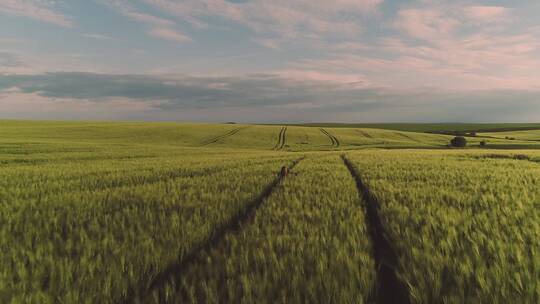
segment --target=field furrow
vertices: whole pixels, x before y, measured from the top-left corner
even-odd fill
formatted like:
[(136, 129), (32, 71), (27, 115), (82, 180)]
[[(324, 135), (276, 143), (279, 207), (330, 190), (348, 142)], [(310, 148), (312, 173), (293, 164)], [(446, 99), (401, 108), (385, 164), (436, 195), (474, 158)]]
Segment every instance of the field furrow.
[(278, 139), (276, 143), (273, 148), (273, 150), (278, 150), (281, 145), (282, 138), (282, 134), (284, 131), (285, 127), (281, 127), (280, 132), (278, 134)]
[[(148, 301), (154, 291), (159, 291), (166, 285), (176, 281), (182, 277), (182, 272), (190, 268), (191, 264), (197, 261), (203, 251), (210, 251), (223, 239), (226, 234), (233, 234), (238, 232), (248, 221), (254, 217), (257, 210), (272, 193), (279, 183), (283, 181), (286, 176), (280, 173), (255, 199), (244, 206), (241, 211), (222, 224), (215, 227), (210, 237), (202, 243), (192, 247), (190, 251), (182, 257), (182, 259), (171, 264), (153, 278), (149, 286), (148, 290), (143, 290), (140, 296), (135, 295), (129, 295), (124, 302), (131, 303), (141, 300)], [(304, 158), (300, 158), (292, 162), (288, 167), (288, 170), (292, 170)]]
[(204, 141), (201, 144), (201, 146), (205, 146), (213, 144), (221, 141), (229, 137), (231, 137), (235, 135), (242, 130), (247, 128), (250, 126), (245, 126), (247, 127), (240, 127), (230, 131), (226, 133)]
[(274, 147), (273, 150), (282, 150), (284, 147), (286, 143), (286, 138), (287, 126), (283, 126), (285, 127), (282, 127), (278, 135), (278, 141)]
[(377, 284), (375, 294), (376, 302), (388, 304), (399, 303), (405, 304), (410, 303), (408, 289), (404, 283), (396, 276), (396, 271), (399, 267), (399, 261), (393, 245), (388, 237), (386, 230), (381, 221), (379, 214), (380, 204), (376, 198), (362, 180), (357, 170), (346, 156), (342, 155), (343, 162), (356, 182), (357, 189), (362, 199), (366, 205), (366, 215), (369, 228), (371, 242), (374, 249), (373, 253), (375, 261), (377, 274)]
[(282, 134), (281, 143), (279, 147), (279, 150), (282, 150), (284, 147), (286, 143), (286, 139), (287, 129), (288, 128), (286, 125), (285, 127)]
[(217, 245), (201, 253), (197, 260), (184, 270), (181, 278), (154, 295), (153, 303), (367, 303), (375, 284), (375, 266), (363, 209), (352, 178), (339, 157), (335, 156), (309, 158), (300, 163), (267, 199), (251, 220), (240, 232), (227, 234)]
[(368, 133), (368, 132), (361, 130), (357, 129), (357, 132), (361, 134), (362, 136), (366, 138), (373, 139), (373, 136)]
[(477, 151), (464, 159), (464, 152), (438, 153), (433, 151), (399, 152), (380, 151), (376, 154), (362, 153), (350, 153), (350, 159), (369, 188), (379, 201), (381, 221), (394, 244), (399, 258), (398, 277), (407, 283), (412, 303), (538, 303), (540, 299), (540, 212), (538, 206), (540, 199), (540, 166), (532, 162), (500, 158), (478, 158), (485, 154)]
[[(116, 303), (126, 296), (127, 291), (136, 292), (147, 289), (150, 281), (171, 264), (189, 254), (193, 247), (209, 240), (217, 227), (221, 227), (242, 211), (273, 181), (281, 166), (297, 157), (269, 157), (267, 163), (237, 156), (234, 165), (225, 170), (217, 170), (211, 174), (199, 176), (189, 176), (147, 184), (138, 184), (131, 187), (110, 189), (94, 192), (69, 192), (52, 196), (44, 195), (36, 202), (15, 197), (4, 202), (0, 212), (0, 233), (3, 249), (0, 253), (0, 302)], [(221, 157), (214, 161), (210, 158), (205, 162), (208, 168), (221, 166)], [(156, 171), (165, 170), (169, 165), (165, 162)], [(24, 189), (19, 189), (20, 194), (25, 193)]]
[(331, 142), (331, 146), (336, 148), (340, 146), (340, 143), (338, 139), (323, 128), (320, 128), (321, 133), (323, 133)]

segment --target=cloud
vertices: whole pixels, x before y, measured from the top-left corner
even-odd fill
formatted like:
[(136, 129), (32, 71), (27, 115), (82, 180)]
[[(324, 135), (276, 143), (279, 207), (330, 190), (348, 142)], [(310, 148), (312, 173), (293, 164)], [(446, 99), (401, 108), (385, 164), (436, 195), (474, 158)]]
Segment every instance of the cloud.
[(0, 50), (0, 74), (32, 74), (37, 71), (37, 67), (28, 64), (28, 62), (16, 53), (9, 50)]
[(89, 38), (101, 40), (105, 40), (114, 41), (118, 40), (118, 39), (105, 35), (99, 34), (88, 33), (83, 35), (83, 36)]
[(175, 30), (168, 28), (155, 28), (148, 31), (148, 33), (152, 36), (167, 40), (181, 43), (191, 41), (191, 38)]
[(504, 7), (496, 6), (471, 6), (464, 9), (467, 16), (470, 18), (487, 21), (491, 21), (499, 19), (508, 15), (508, 9)]
[[(434, 42), (449, 38), (459, 34), (464, 31), (475, 32), (484, 31), (482, 32), (498, 30), (508, 21), (512, 20), (511, 9), (499, 6), (465, 6), (461, 3), (457, 2), (434, 2), (426, 1), (422, 5), (409, 7), (401, 9), (397, 12), (397, 18), (394, 24), (395, 28), (413, 38)], [(496, 22), (499, 26), (497, 27), (493, 26)]]
[(105, 4), (116, 10), (121, 14), (131, 19), (144, 24), (149, 29), (145, 32), (151, 36), (162, 39), (175, 42), (179, 42), (181, 43), (191, 41), (191, 38), (182, 32), (175, 28), (177, 24), (172, 20), (156, 16), (146, 13), (142, 13), (134, 9), (128, 2), (120, 0), (105, 0)]
[[(153, 107), (151, 103), (147, 102), (118, 98), (105, 100), (98, 102), (90, 100), (63, 98), (60, 99), (56, 98), (43, 97), (37, 93), (24, 93), (17, 90), (0, 92), (0, 117), (5, 118), (32, 119), (105, 119), (109, 120), (120, 119), (148, 119), (153, 116), (158, 115), (159, 110)], [(30, 112), (28, 109), (34, 109)]]
[(448, 89), (462, 90), (467, 89), (536, 89), (540, 87), (540, 59), (537, 55), (540, 48), (540, 40), (537, 36), (530, 34), (504, 35), (486, 34), (482, 33), (445, 39), (429, 44), (416, 44), (400, 39), (387, 39), (375, 44), (363, 54), (339, 54), (327, 59), (308, 59), (296, 64), (296, 68), (303, 68), (341, 73), (361, 72), (375, 83), (385, 86), (400, 87), (416, 87), (427, 85)]
[(329, 2), (325, 0), (282, 0), (268, 1), (264, 0), (240, 1), (206, 0), (189, 0), (183, 1), (161, 0), (142, 0), (147, 4), (179, 18), (197, 27), (207, 27), (210, 20), (218, 20), (245, 26), (257, 34), (255, 41), (262, 45), (275, 49), (280, 47), (276, 44), (299, 39), (315, 39), (349, 37), (357, 35), (362, 31), (362, 20), (375, 13), (382, 0), (338, 0)]
[(0, 37), (0, 44), (8, 45), (9, 44), (18, 44), (22, 43), (27, 42), (27, 40), (22, 38), (3, 37)]
[(91, 72), (110, 72), (105, 62), (92, 62), (96, 55), (91, 53), (73, 52), (58, 52), (48, 53), (46, 56), (40, 53), (34, 54), (23, 48), (24, 49), (0, 49), (0, 74), (37, 75), (48, 72), (67, 71), (73, 70)]
[(412, 37), (419, 39), (430, 40), (436, 40), (449, 35), (456, 29), (460, 22), (457, 20), (449, 16), (442, 10), (435, 8), (425, 8), (419, 9), (413, 8), (415, 9), (404, 9), (399, 11), (397, 20), (395, 26)]
[(420, 1), (399, 6), (394, 19), (387, 19), (393, 32), (365, 41), (350, 39), (336, 42), (328, 41), (310, 45), (326, 52), (320, 56), (307, 56), (289, 64), (291, 69), (305, 69), (334, 74), (361, 74), (372, 84), (385, 87), (404, 88), (414, 88), (429, 86), (447, 90), (496, 90), (500, 89), (519, 90), (537, 90), (540, 86), (540, 39), (537, 28), (526, 22), (521, 23), (515, 15), (519, 12), (519, 8), (508, 8), (493, 6), (466, 6), (463, 2), (435, 1)]
[(0, 52), (0, 67), (17, 67), (23, 65), (23, 63), (19, 60), (15, 54), (7, 52), (1, 51)]
[[(531, 119), (540, 119), (532, 114), (540, 112), (540, 90), (449, 91), (430, 88), (422, 89), (400, 90), (350, 83), (351, 78), (342, 78), (314, 73), (309, 78), (302, 74), (259, 74), (243, 76), (219, 77), (119, 75), (111, 75), (80, 73), (50, 73), (39, 75), (0, 75), (0, 103), (11, 98), (22, 101), (24, 95), (49, 105), (51, 101), (88, 104), (114, 104), (118, 118), (123, 118), (120, 108), (124, 107), (127, 113), (150, 120), (169, 119), (190, 113), (206, 120), (221, 121), (226, 118), (241, 121), (247, 121), (245, 114), (250, 112), (249, 120), (271, 121), (289, 120), (330, 120), (334, 119), (354, 121), (495, 121)], [(140, 110), (137, 114), (130, 110), (131, 104)], [(99, 111), (93, 118), (100, 118), (103, 113)], [(26, 107), (28, 113), (38, 113)], [(65, 111), (56, 118), (64, 118)]]
[(38, 0), (2, 0), (0, 3), (0, 13), (16, 16), (21, 16), (65, 27), (73, 27), (73, 24), (70, 18), (52, 9), (54, 2)]

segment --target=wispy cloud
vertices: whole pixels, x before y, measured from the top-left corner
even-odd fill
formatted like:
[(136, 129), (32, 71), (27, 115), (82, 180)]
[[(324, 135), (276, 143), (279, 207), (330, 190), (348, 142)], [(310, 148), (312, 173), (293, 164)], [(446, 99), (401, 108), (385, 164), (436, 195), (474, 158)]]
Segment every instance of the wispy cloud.
[(410, 88), (429, 86), (447, 90), (472, 90), (476, 89), (495, 90), (500, 89), (527, 90), (540, 88), (540, 59), (536, 54), (540, 48), (540, 40), (531, 34), (499, 36), (486, 34), (476, 34), (460, 38), (447, 38), (427, 45), (423, 44), (410, 43), (401, 39), (390, 39), (382, 40), (358, 54), (340, 52), (325, 58), (304, 59), (290, 65), (293, 69), (304, 70), (304, 69), (341, 74), (361, 73), (375, 85), (387, 87)]
[(179, 31), (168, 28), (156, 28), (148, 30), (148, 34), (149, 34), (155, 37), (167, 40), (181, 43), (191, 41), (191, 39), (187, 36), (180, 32)]
[(2, 0), (0, 3), (0, 13), (17, 16), (22, 16), (45, 22), (65, 27), (73, 27), (73, 23), (71, 19), (65, 15), (55, 10), (54, 9), (54, 2), (50, 1), (36, 0)]
[(116, 10), (121, 14), (131, 19), (144, 24), (147, 28), (146, 33), (151, 36), (170, 41), (183, 43), (191, 40), (186, 34), (176, 28), (177, 25), (175, 21), (146, 13), (139, 12), (130, 5), (129, 2), (120, 0), (105, 0), (105, 4)]
[(26, 42), (28, 40), (21, 38), (4, 37), (0, 37), (0, 44), (5, 44), (3, 45), (12, 44), (17, 44)]
[(3, 51), (0, 51), (0, 67), (14, 67), (21, 66), (22, 62), (19, 60), (15, 54)]
[(450, 16), (444, 10), (437, 8), (411, 8), (398, 11), (398, 17), (395, 26), (410, 36), (414, 38), (433, 41), (448, 36), (457, 28), (460, 23), (458, 20)]
[(509, 9), (499, 6), (472, 6), (464, 8), (466, 15), (470, 18), (478, 19), (484, 21), (489, 21), (500, 20), (500, 18), (507, 17)]
[(84, 37), (101, 40), (117, 41), (119, 39), (106, 35), (90, 33), (88, 33), (83, 35)]
[(34, 74), (40, 71), (38, 67), (31, 65), (24, 59), (18, 54), (9, 50), (0, 50), (0, 74), (7, 74), (11, 75), (16, 74)]
[(219, 18), (225, 21), (243, 25), (260, 35), (255, 41), (274, 49), (279, 49), (278, 43), (296, 39), (319, 39), (331, 37), (348, 37), (356, 35), (362, 31), (362, 20), (375, 11), (383, 0), (338, 0), (334, 1), (312, 0), (296, 0), (292, 1), (284, 0), (269, 1), (259, 0), (240, 2), (217, 0), (189, 0), (185, 1), (159, 0), (142, 0), (147, 4), (180, 18), (197, 26), (206, 23), (206, 18)]

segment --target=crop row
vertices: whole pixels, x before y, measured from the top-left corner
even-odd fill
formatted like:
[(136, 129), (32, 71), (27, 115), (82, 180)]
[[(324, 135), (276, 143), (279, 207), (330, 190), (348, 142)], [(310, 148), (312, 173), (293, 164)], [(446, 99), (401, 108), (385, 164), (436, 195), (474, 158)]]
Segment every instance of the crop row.
[(362, 303), (368, 301), (375, 283), (375, 267), (365, 219), (363, 204), (359, 199), (354, 182), (339, 156), (313, 157), (302, 161), (256, 212), (252, 220), (239, 231), (228, 233), (222, 241), (200, 254), (199, 258), (179, 273), (175, 281), (170, 282), (152, 295), (155, 303)]
[[(217, 225), (221, 225), (243, 209), (246, 203), (254, 199), (275, 177), (280, 167), (290, 162), (295, 156), (237, 156), (227, 161), (220, 157), (182, 155), (156, 161), (140, 160), (82, 164), (72, 163), (72, 173), (69, 165), (36, 167), (29, 166), (1, 172), (0, 196), (2, 203), (0, 210), (0, 303), (105, 303), (118, 302), (130, 292), (144, 290), (151, 279), (169, 264), (180, 259), (194, 246), (208, 239)], [(203, 167), (204, 174), (195, 174)]]
[(399, 255), (400, 267), (397, 274), (409, 287), (413, 303), (540, 303), (540, 297), (540, 194), (540, 167), (537, 163), (510, 159), (478, 159), (478, 155), (468, 158), (464, 154), (427, 151), (407, 152), (380, 151), (376, 153), (351, 153), (350, 158), (371, 191), (378, 199), (381, 205), (380, 216)]

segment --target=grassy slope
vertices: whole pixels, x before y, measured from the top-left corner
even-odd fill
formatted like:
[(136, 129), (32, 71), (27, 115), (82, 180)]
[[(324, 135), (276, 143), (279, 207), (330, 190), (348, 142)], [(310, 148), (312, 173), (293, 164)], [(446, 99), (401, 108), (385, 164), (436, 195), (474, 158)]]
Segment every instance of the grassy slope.
[(535, 130), (540, 129), (540, 123), (349, 123), (311, 123), (309, 124), (302, 124), (302, 126), (328, 127), (343, 128), (371, 128), (403, 131), (416, 132), (426, 132), (449, 131), (486, 131), (484, 132), (503, 130)]
[[(193, 147), (273, 150), (277, 143), (282, 126), (253, 125), (213, 124), (157, 123), (131, 122), (50, 122), (28, 121), (0, 121), (0, 151), (17, 153), (17, 150), (47, 149), (53, 146), (57, 149), (75, 150), (80, 149), (93, 149), (97, 147), (116, 146), (134, 147), (147, 146), (152, 148)], [(338, 139), (339, 145), (332, 145), (331, 139), (317, 127), (303, 127), (289, 126), (286, 132), (283, 150), (292, 151), (345, 150), (371, 148), (444, 148), (452, 137), (444, 135), (366, 128), (324, 128), (324, 130)], [(521, 140), (507, 140), (490, 137), (488, 148), (540, 148), (540, 142)], [(482, 138), (468, 138), (471, 146), (477, 146)]]
[(483, 136), (490, 137), (499, 138), (503, 139), (507, 137), (514, 138), (517, 140), (534, 141), (540, 141), (540, 130), (531, 130), (527, 131), (521, 131), (499, 132), (494, 132), (478, 133), (478, 136)]

